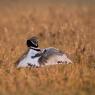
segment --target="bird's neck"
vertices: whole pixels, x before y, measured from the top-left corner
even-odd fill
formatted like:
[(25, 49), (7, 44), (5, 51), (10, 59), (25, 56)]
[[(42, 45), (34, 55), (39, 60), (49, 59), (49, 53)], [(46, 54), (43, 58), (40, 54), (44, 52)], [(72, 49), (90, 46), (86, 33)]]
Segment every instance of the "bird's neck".
[(32, 47), (30, 48), (29, 49), (28, 56), (34, 56), (42, 50), (40, 48), (36, 48)]
[(38, 52), (42, 50), (40, 48), (30, 47), (30, 49)]

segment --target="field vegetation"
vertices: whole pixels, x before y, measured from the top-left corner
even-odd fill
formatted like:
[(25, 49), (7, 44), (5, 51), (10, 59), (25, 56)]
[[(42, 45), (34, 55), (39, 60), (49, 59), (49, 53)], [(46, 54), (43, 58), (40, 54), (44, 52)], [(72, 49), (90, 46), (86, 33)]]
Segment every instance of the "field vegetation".
[[(84, 6), (80, 6), (72, 5), (74, 6), (60, 5), (58, 3), (57, 7), (56, 5), (48, 6), (37, 6), (19, 7), (21, 6), (11, 8), (7, 7), (3, 8), (5, 7), (0, 8), (0, 95), (95, 95), (95, 7)], [(47, 66), (43, 68), (27, 68), (17, 69), (15, 63), (20, 56), (27, 50), (26, 44), (26, 40), (33, 36), (37, 36), (39, 39), (39, 47), (43, 48), (52, 46), (58, 48), (66, 53), (70, 58), (73, 62), (73, 64), (68, 64), (51, 66)]]

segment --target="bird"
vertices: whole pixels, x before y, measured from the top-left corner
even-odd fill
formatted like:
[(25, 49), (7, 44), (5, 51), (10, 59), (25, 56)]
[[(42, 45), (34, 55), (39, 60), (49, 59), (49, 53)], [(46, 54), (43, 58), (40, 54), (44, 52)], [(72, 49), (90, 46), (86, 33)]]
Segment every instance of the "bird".
[(38, 42), (38, 38), (34, 36), (33, 37), (29, 39), (26, 41), (26, 46), (27, 44), (28, 50), (21, 56), (22, 57), (18, 59), (17, 62), (17, 68), (30, 67), (43, 67), (49, 65), (61, 64), (65, 64), (72, 63), (72, 61), (68, 58), (66, 54), (61, 51), (60, 50), (53, 47), (44, 48), (40, 49), (42, 48), (39, 48)]

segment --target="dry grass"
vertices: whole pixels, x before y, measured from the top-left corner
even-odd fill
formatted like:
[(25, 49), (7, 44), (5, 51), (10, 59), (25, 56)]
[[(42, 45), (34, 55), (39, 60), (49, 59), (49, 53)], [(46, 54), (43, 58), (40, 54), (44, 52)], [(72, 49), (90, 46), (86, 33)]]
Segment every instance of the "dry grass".
[[(72, 6), (74, 7), (60, 6), (52, 6), (48, 7), (40, 7), (34, 8), (36, 7), (10, 9), (2, 9), (0, 13), (0, 67), (0, 95), (94, 95), (95, 93), (95, 12), (94, 8), (89, 7), (85, 6), (84, 7), (80, 7)], [(40, 47), (44, 47), (53, 46), (58, 48), (69, 54), (74, 63), (75, 64), (62, 65), (50, 66), (42, 68), (21, 69), (17, 70), (14, 63), (19, 57), (26, 49), (25, 42), (27, 38), (34, 36), (35, 35), (39, 36), (40, 42)]]

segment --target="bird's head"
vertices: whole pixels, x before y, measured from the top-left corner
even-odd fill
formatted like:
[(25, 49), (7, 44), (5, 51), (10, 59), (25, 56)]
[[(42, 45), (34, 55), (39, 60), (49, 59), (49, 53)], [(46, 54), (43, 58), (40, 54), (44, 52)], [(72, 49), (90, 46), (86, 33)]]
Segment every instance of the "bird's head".
[(29, 39), (28, 39), (26, 43), (28, 47), (38, 48), (38, 38), (34, 36), (35, 37), (33, 37)]

